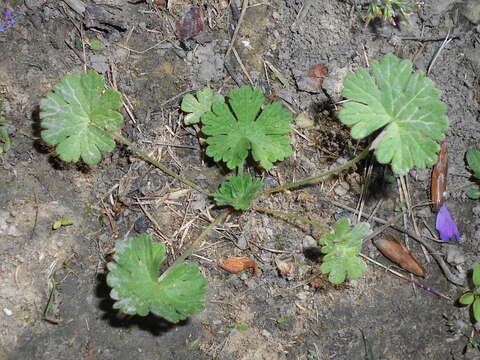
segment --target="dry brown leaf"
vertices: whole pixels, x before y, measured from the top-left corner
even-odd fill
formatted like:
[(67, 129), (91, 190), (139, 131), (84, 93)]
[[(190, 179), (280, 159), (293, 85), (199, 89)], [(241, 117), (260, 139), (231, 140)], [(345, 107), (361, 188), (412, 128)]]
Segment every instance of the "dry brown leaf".
[(219, 266), (226, 271), (230, 273), (235, 274), (247, 269), (252, 268), (252, 275), (255, 275), (257, 272), (257, 264), (252, 260), (246, 257), (231, 257), (224, 260)]
[(446, 141), (442, 141), (438, 161), (434, 167), (432, 172), (431, 183), (431, 197), (434, 209), (439, 209), (443, 205), (444, 199), (444, 192), (446, 191), (448, 172), (448, 153)]
[(385, 232), (383, 236), (377, 237), (374, 241), (375, 246), (378, 248), (381, 253), (395, 263), (399, 265), (404, 269), (418, 276), (422, 277), (426, 277), (426, 272), (422, 265), (418, 262), (415, 258), (392, 234)]
[(288, 275), (292, 272), (293, 268), (292, 264), (286, 262), (278, 259), (275, 259), (275, 263), (280, 274), (283, 275)]

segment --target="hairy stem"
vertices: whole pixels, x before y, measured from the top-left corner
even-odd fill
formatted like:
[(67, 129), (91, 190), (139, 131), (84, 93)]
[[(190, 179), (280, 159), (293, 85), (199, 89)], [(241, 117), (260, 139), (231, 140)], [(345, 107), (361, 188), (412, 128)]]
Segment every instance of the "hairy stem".
[(320, 224), (305, 217), (293, 214), (286, 212), (264, 208), (253, 206), (252, 205), (252, 209), (257, 211), (259, 212), (280, 216), (286, 216), (309, 224), (319, 229), (324, 232), (329, 232), (328, 228)]
[(200, 243), (201, 243), (208, 234), (211, 231), (219, 224), (224, 220), (231, 210), (227, 209), (214, 219), (214, 221), (206, 228), (202, 232), (192, 243), (186, 251), (184, 251), (182, 255), (178, 257), (166, 271), (158, 278), (159, 283), (168, 273), (172, 269), (177, 265), (183, 263), (187, 257), (189, 257)]
[(153, 165), (165, 173), (173, 177), (182, 183), (189, 186), (195, 190), (206, 195), (210, 197), (214, 195), (200, 187), (191, 181), (187, 179), (182, 177), (159, 162), (150, 156), (138, 147), (138, 146), (122, 136), (121, 134), (116, 133), (112, 135), (118, 142), (128, 146), (133, 152), (145, 161)]
[(318, 175), (305, 178), (305, 179), (290, 183), (289, 183), (276, 187), (265, 190), (260, 193), (259, 196), (282, 191), (292, 188), (297, 187), (308, 184), (314, 183), (320, 179), (327, 176), (338, 173), (352, 166), (363, 159), (368, 155), (371, 145), (370, 143), (358, 156), (344, 164), (338, 167), (324, 172)]

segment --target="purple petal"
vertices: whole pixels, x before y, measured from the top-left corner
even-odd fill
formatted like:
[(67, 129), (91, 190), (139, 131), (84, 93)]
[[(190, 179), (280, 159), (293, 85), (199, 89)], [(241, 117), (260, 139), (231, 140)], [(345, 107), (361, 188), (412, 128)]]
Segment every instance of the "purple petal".
[(461, 240), (460, 239), (460, 235), (457, 226), (450, 213), (446, 205), (442, 205), (436, 219), (436, 228), (439, 233), (441, 240), (445, 241), (449, 241), (452, 237), (456, 237), (457, 241)]

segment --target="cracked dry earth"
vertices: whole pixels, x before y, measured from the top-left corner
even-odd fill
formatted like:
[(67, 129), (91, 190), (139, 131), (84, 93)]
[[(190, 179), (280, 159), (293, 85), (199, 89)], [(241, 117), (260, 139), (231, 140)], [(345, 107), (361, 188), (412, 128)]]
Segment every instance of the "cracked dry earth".
[[(117, 240), (145, 231), (167, 245), (169, 263), (179, 256), (218, 212), (208, 200), (138, 159), (125, 146), (119, 146), (96, 166), (63, 163), (54, 156), (54, 151), (39, 140), (39, 101), (62, 75), (94, 69), (124, 95), (124, 135), (179, 173), (213, 192), (227, 175), (207, 158), (195, 132), (184, 124), (179, 105), (183, 95), (208, 86), (224, 94), (239, 85), (259, 85), (269, 98), (281, 102), (297, 115), (303, 112), (315, 122), (312, 128), (297, 127), (292, 133), (294, 155), (262, 175), (267, 187), (306, 177), (341, 164), (355, 156), (355, 144), (336, 116), (344, 76), (389, 53), (411, 60), (415, 68), (429, 73), (447, 106), (450, 125), (447, 138), (449, 152), (448, 205), (461, 231), (460, 243), (429, 243), (453, 273), (461, 277), (479, 261), (480, 205), (464, 195), (472, 179), (463, 159), (467, 149), (477, 147), (480, 136), (480, 5), (478, 1), (426, 1), (396, 27), (379, 20), (366, 27), (361, 18), (367, 6), (359, 0), (297, 0), (249, 1), (232, 52), (225, 56), (242, 12), (243, 0), (126, 2), (117, 0), (2, 0), (0, 6), (12, 10), (16, 23), (0, 33), (0, 94), (13, 148), (0, 156), (0, 359), (363, 359), (372, 357), (376, 359), (474, 359), (480, 357), (478, 350), (469, 346), (466, 337), (448, 332), (447, 319), (459, 319), (471, 330), (468, 309), (411, 285), (370, 263), (364, 277), (335, 287), (318, 274), (318, 230), (304, 224), (251, 211), (231, 216), (209, 236), (188, 261), (198, 263), (209, 284), (206, 311), (175, 325), (153, 316), (126, 318), (114, 311), (105, 280), (106, 264)], [(296, 213), (329, 227), (341, 216), (356, 217), (337, 203), (356, 208), (364, 187), (367, 166), (373, 167), (363, 211), (388, 220), (396, 216), (395, 208), (402, 200), (398, 185), (382, 181), (386, 170), (372, 159), (317, 184), (259, 199), (259, 206)], [(425, 283), (456, 300), (467, 288), (450, 283), (431, 256), (425, 256), (418, 244), (410, 239), (409, 246), (428, 272)], [(407, 178), (413, 204), (429, 202), (430, 169), (411, 170)], [(259, 265), (259, 273), (228, 274), (217, 265), (229, 256), (247, 256)], [(426, 205), (414, 211), (421, 235), (431, 240), (436, 214)], [(322, 86), (313, 86), (304, 75), (317, 64), (323, 64), (327, 74)], [(364, 243), (363, 253), (390, 267), (394, 265), (380, 255), (371, 242)], [(105, 48), (98, 50), (75, 45), (80, 38), (100, 40)], [(53, 231), (52, 224), (65, 215), (75, 223)], [(176, 23), (184, 21), (192, 35), (177, 32)], [(204, 29), (197, 33), (197, 11), (202, 10)], [(277, 264), (287, 263), (292, 272), (281, 275)], [(452, 38), (439, 52), (445, 37)], [(412, 229), (410, 221), (400, 226)], [(371, 220), (374, 229), (382, 225)]]

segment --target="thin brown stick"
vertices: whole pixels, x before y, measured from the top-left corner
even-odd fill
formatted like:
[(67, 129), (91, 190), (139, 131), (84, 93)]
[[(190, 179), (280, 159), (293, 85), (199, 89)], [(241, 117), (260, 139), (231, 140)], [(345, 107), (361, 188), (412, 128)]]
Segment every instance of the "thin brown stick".
[(248, 5), (248, 0), (244, 0), (243, 3), (241, 13), (231, 40), (229, 47), (226, 52), (225, 57), (227, 57), (232, 49), (236, 40), (240, 28), (244, 18)]

